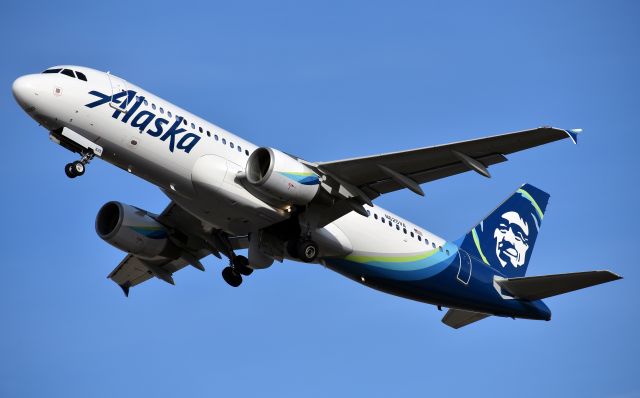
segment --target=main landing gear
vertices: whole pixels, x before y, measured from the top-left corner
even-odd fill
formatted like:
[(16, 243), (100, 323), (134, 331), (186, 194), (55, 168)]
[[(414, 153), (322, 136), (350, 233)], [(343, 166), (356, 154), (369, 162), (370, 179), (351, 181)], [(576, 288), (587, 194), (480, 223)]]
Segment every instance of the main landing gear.
[(86, 165), (92, 160), (94, 156), (93, 152), (83, 153), (81, 160), (69, 163), (65, 166), (65, 173), (69, 178), (73, 178), (81, 176), (85, 173)]
[(222, 277), (229, 285), (233, 287), (237, 287), (241, 285), (242, 281), (242, 276), (248, 276), (253, 273), (253, 269), (248, 266), (249, 262), (247, 258), (243, 256), (233, 256), (231, 261), (231, 265), (224, 268), (222, 272)]

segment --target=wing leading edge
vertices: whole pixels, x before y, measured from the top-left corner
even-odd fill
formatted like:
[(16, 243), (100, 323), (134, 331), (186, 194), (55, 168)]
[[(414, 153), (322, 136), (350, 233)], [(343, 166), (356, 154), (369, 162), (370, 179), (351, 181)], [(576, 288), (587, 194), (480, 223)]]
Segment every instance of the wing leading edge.
[(489, 177), (488, 166), (506, 161), (505, 155), (567, 138), (577, 143), (577, 135), (581, 130), (567, 130), (551, 127), (542, 127), (533, 129), (436, 146), (350, 159), (318, 163), (317, 167), (360, 189), (371, 199), (385, 193), (407, 188), (419, 193), (415, 188), (417, 184), (421, 184), (472, 170)]

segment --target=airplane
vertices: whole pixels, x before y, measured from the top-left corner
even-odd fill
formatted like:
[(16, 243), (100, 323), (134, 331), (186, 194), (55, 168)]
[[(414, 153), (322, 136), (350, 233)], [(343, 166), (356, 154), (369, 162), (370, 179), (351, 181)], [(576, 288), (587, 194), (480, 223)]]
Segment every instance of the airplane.
[[(70, 179), (84, 175), (88, 164), (96, 157), (154, 184), (171, 200), (159, 215), (115, 200), (101, 206), (94, 224), (99, 237), (127, 254), (108, 276), (128, 296), (131, 288), (154, 277), (174, 285), (173, 274), (189, 265), (203, 272), (202, 258), (211, 255), (230, 260), (221, 277), (231, 286), (238, 287), (246, 277), (284, 259), (319, 264), (372, 289), (448, 309), (441, 322), (457, 329), (490, 316), (550, 321), (551, 312), (542, 299), (622, 278), (607, 270), (537, 276), (525, 276), (550, 195), (529, 184), (524, 184), (472, 229), (457, 240), (446, 240), (372, 202), (383, 194), (405, 189), (424, 196), (421, 184), (470, 171), (490, 178), (489, 166), (507, 161), (506, 155), (563, 139), (576, 143), (580, 129), (567, 130), (548, 126), (466, 141), (335, 161), (313, 162), (272, 147), (259, 147), (115, 75), (82, 66), (62, 65), (17, 78), (11, 87), (18, 105), (49, 133), (50, 140), (77, 154), (79, 159), (65, 165), (64, 171)], [(247, 248), (247, 257), (235, 252)]]

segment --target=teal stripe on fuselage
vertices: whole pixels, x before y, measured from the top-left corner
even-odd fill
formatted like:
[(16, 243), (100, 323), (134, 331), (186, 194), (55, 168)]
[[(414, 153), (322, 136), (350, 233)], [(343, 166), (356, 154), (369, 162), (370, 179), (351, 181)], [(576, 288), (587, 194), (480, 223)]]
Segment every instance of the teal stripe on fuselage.
[(372, 277), (405, 281), (425, 279), (441, 272), (456, 259), (458, 251), (457, 245), (450, 243), (446, 243), (441, 250), (436, 249), (417, 254), (405, 256), (392, 256), (381, 254), (376, 255), (368, 253), (364, 255), (354, 254), (340, 258), (325, 258), (325, 262), (336, 270), (365, 277)]

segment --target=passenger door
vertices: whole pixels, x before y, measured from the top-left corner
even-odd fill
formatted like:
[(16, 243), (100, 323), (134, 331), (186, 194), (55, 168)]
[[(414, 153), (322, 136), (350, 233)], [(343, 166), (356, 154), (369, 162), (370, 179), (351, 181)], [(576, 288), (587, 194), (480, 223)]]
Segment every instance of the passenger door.
[(127, 108), (131, 100), (128, 95), (125, 81), (117, 77), (110, 74), (110, 72), (106, 72), (110, 82), (112, 93), (111, 97), (110, 106), (115, 109), (123, 111)]
[(459, 250), (458, 253), (459, 265), (459, 269), (457, 275), (457, 280), (464, 285), (468, 285), (471, 277), (472, 269), (472, 260), (469, 254), (463, 250)]

